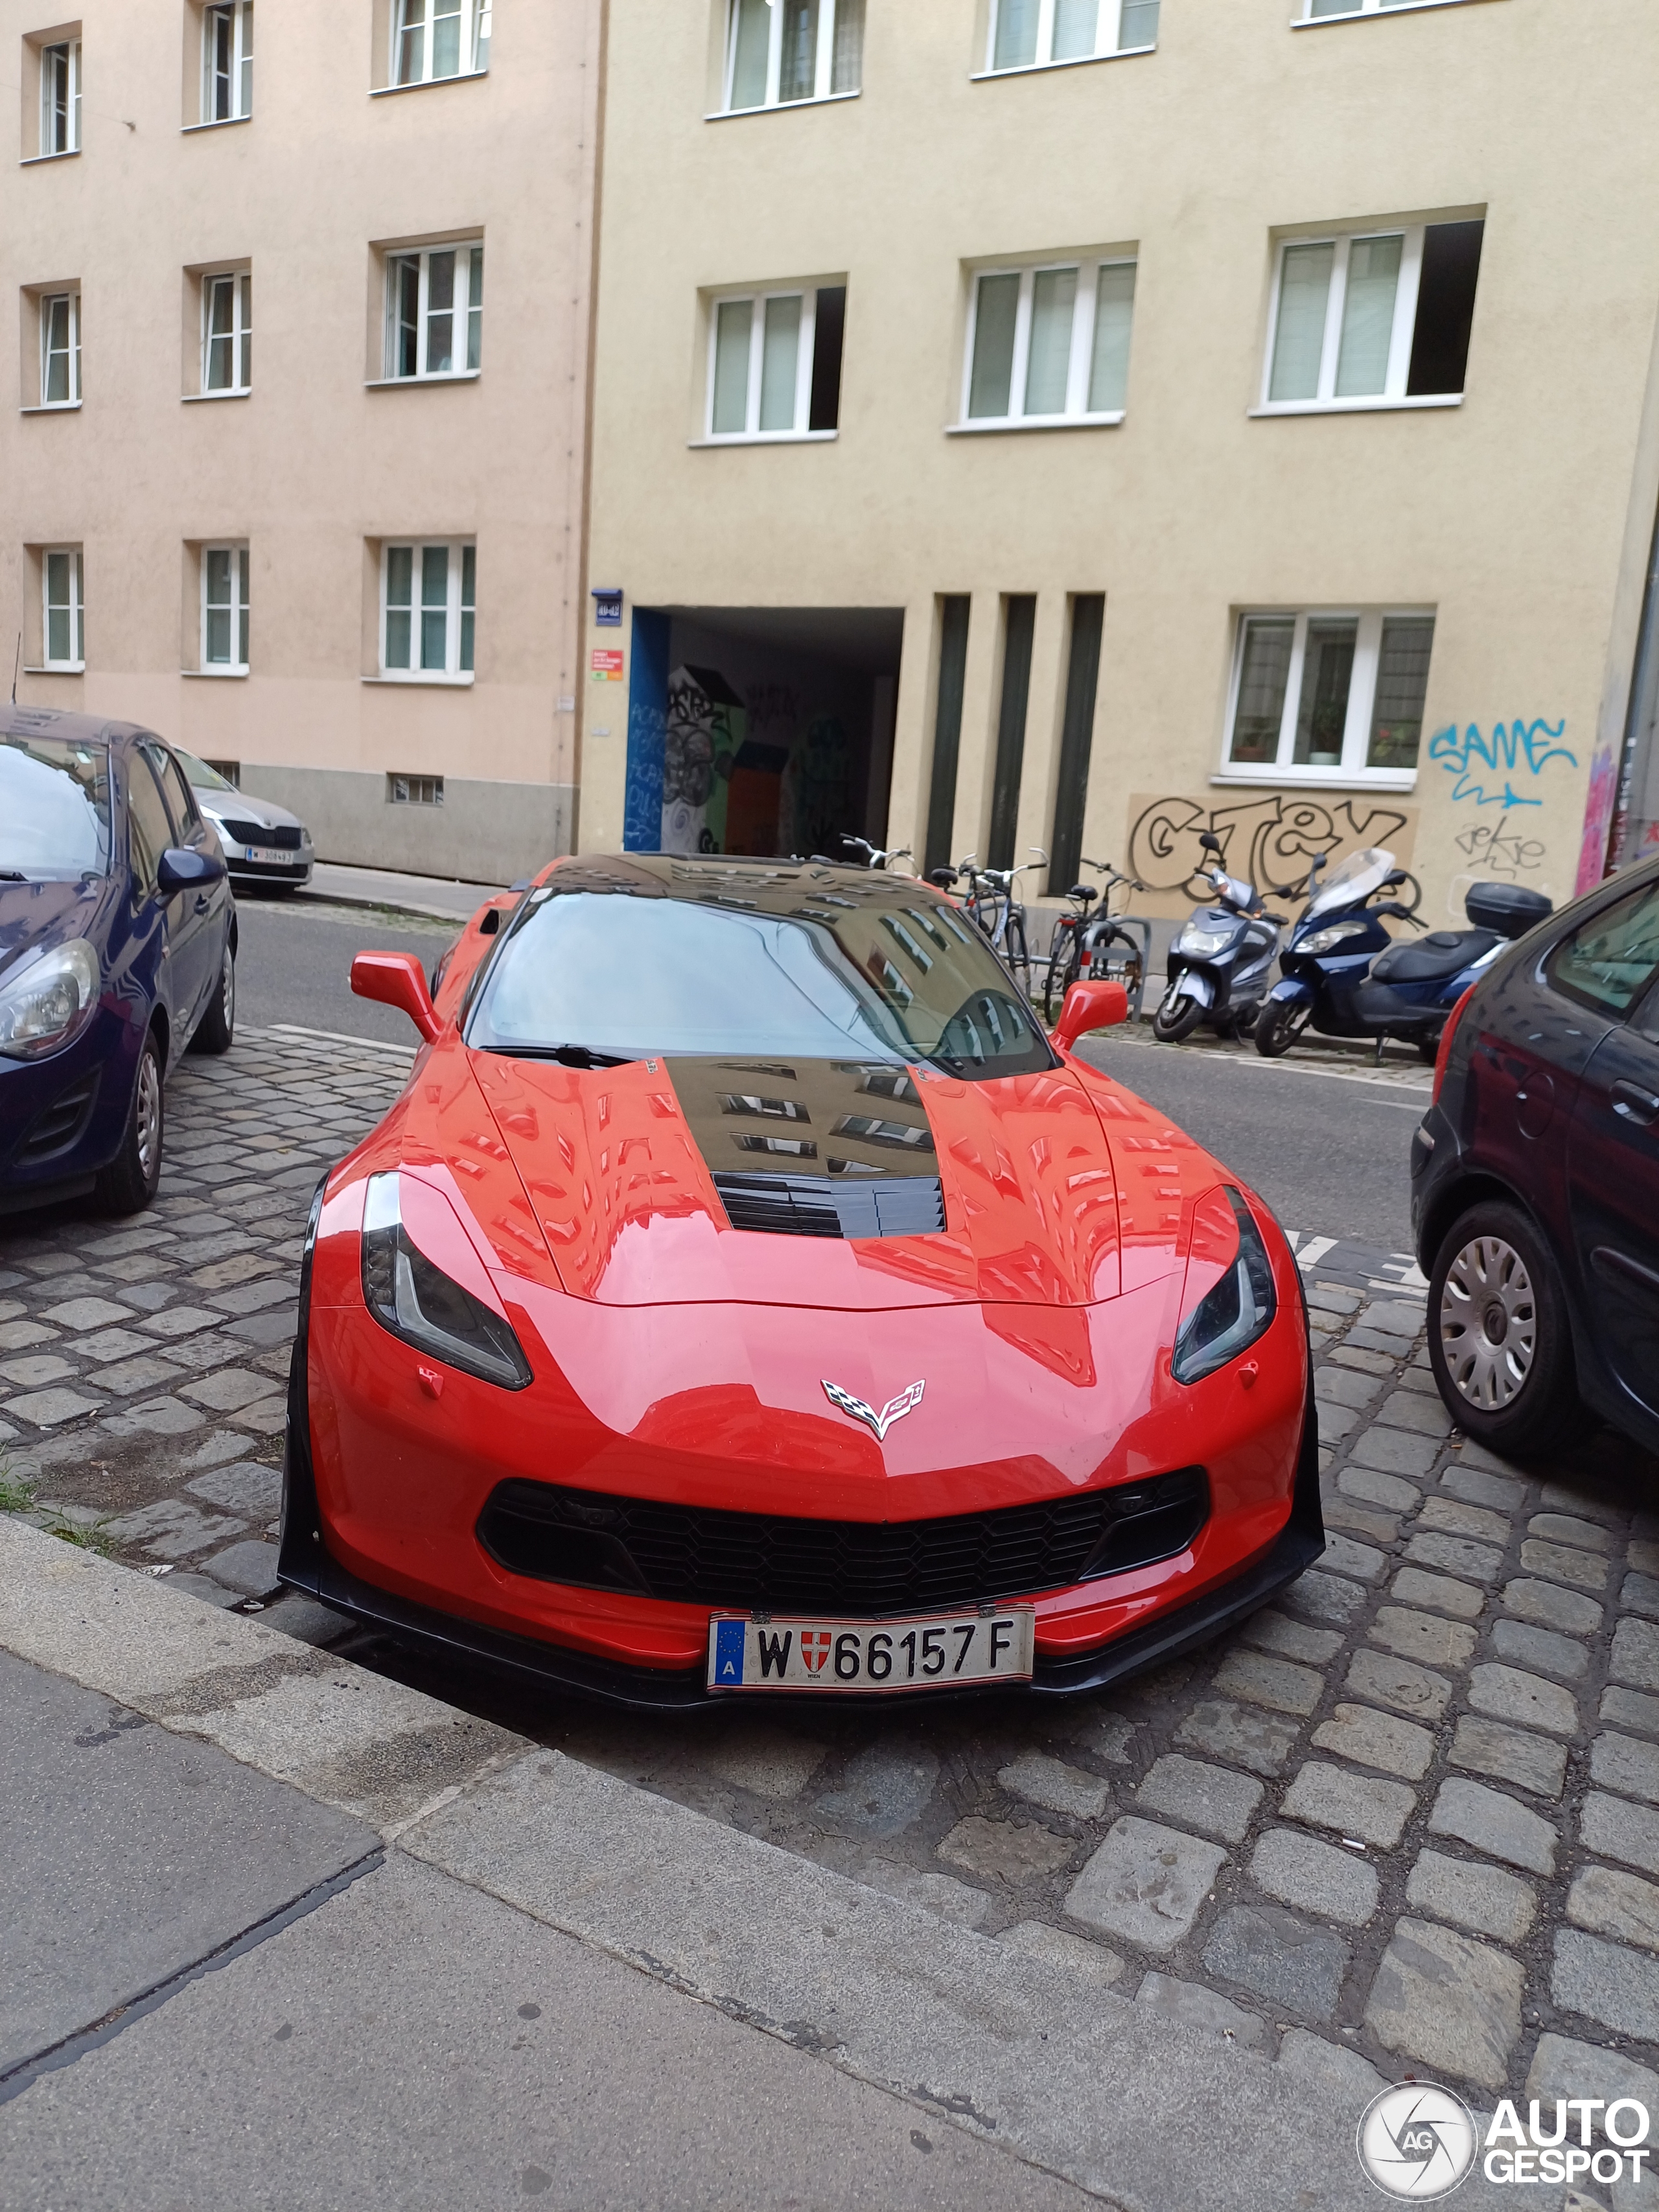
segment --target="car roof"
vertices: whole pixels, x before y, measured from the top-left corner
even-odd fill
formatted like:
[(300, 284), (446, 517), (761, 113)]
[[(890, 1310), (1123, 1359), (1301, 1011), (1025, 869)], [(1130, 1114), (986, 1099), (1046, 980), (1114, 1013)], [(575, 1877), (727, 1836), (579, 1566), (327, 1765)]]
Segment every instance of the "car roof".
[(69, 742), (97, 743), (125, 745), (141, 738), (156, 738), (156, 733), (137, 725), (79, 713), (8, 703), (0, 706), (0, 736), (49, 736)]
[[(787, 916), (828, 904), (850, 909), (913, 907), (918, 900), (944, 904), (939, 891), (919, 878), (856, 866), (787, 860), (628, 853), (620, 854), (583, 854), (556, 861), (537, 878), (538, 888), (554, 895), (580, 893), (659, 898)], [(811, 918), (822, 921), (829, 917), (815, 910)]]

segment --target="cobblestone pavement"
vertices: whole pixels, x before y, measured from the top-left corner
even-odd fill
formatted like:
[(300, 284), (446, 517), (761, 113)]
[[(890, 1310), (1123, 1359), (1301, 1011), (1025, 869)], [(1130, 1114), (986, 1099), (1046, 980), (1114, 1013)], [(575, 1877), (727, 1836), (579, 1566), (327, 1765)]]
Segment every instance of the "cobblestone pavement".
[[(521, 1729), (592, 1764), (1051, 1960), (1120, 2000), (1158, 2008), (1347, 2090), (1421, 2071), (1476, 2095), (1659, 2095), (1659, 1467), (1603, 1431), (1547, 1471), (1507, 1466), (1454, 1433), (1429, 1376), (1410, 1264), (1303, 1234), (1316, 1352), (1329, 1549), (1320, 1566), (1231, 1638), (1121, 1691), (1064, 1706), (994, 1700), (945, 1709), (748, 1711), (649, 1723), (508, 1690), (483, 1671), (436, 1668), (292, 1595), (269, 1601), (294, 1264), (314, 1180), (397, 1096), (408, 1054), (299, 1035), (251, 1032), (225, 1061), (189, 1061), (173, 1083), (163, 1193), (143, 1222), (112, 1228), (72, 1210), (0, 1227), (0, 1459), (13, 1506), (97, 1535), (128, 1560), (215, 1602), (264, 1607), (270, 1621)], [(1613, 2212), (1659, 2200), (1616, 2191)]]

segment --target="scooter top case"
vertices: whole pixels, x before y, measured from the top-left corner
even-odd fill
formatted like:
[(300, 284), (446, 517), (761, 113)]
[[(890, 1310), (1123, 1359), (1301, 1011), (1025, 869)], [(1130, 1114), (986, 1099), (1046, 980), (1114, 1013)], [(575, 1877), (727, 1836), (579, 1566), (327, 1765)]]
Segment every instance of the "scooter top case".
[(1553, 903), (1546, 896), (1522, 886), (1496, 883), (1473, 884), (1466, 896), (1465, 908), (1474, 927), (1463, 931), (1436, 931), (1417, 940), (1398, 940), (1374, 963), (1370, 972), (1373, 981), (1395, 988), (1445, 981), (1483, 960), (1504, 942), (1518, 939), (1553, 912)]

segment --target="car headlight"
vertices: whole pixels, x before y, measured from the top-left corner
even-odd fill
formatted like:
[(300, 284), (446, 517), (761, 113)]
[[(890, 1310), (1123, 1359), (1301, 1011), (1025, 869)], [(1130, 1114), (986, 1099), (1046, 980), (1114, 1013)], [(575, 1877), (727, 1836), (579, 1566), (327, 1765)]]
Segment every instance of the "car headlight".
[(89, 941), (76, 939), (53, 947), (0, 984), (0, 1055), (25, 1060), (40, 1058), (65, 1046), (88, 1022), (98, 1005), (101, 969), (99, 955)]
[(508, 1322), (435, 1266), (414, 1243), (402, 1221), (398, 1172), (374, 1176), (367, 1186), (361, 1261), (362, 1290), (369, 1312), (388, 1332), (451, 1366), (508, 1389), (523, 1389), (533, 1378), (527, 1360)]
[(1176, 951), (1204, 955), (1211, 955), (1222, 950), (1230, 941), (1234, 933), (1230, 929), (1216, 931), (1189, 926), (1182, 932), (1175, 947)]
[(1356, 920), (1349, 920), (1319, 930), (1297, 943), (1294, 948), (1297, 952), (1316, 954), (1328, 951), (1346, 939), (1365, 933), (1369, 925)]
[(1254, 1218), (1238, 1191), (1224, 1186), (1224, 1192), (1238, 1224), (1238, 1250), (1226, 1271), (1183, 1322), (1177, 1334), (1172, 1363), (1174, 1378), (1183, 1384), (1196, 1382), (1231, 1361), (1263, 1334), (1276, 1315), (1277, 1299), (1268, 1255)]

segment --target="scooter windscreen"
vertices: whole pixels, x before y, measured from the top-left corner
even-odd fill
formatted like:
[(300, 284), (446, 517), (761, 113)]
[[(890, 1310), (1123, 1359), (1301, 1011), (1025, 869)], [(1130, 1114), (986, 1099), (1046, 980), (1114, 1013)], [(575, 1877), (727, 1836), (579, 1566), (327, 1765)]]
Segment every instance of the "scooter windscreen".
[(1370, 848), (1351, 854), (1319, 886), (1303, 918), (1304, 921), (1332, 908), (1352, 907), (1382, 887), (1385, 879), (1397, 867), (1394, 855), (1383, 848)]

